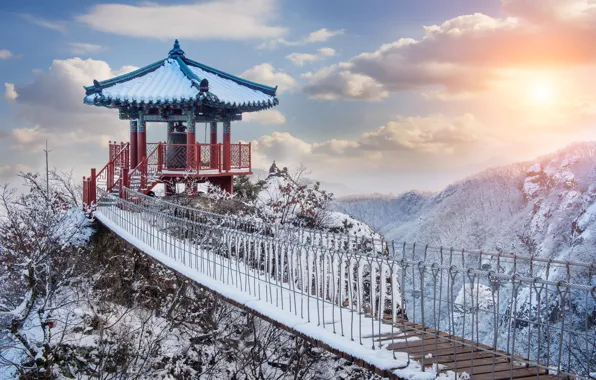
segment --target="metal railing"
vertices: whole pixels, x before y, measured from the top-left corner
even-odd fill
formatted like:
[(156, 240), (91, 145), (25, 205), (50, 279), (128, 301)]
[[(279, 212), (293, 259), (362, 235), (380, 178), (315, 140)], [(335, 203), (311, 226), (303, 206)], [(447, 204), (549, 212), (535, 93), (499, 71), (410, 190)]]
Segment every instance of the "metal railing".
[[(471, 355), (460, 355), (468, 347), (490, 354), (494, 366), (506, 359), (511, 371), (523, 364), (544, 369), (561, 377), (573, 374), (585, 379), (596, 371), (596, 288), (586, 280), (580, 284), (554, 279), (561, 266), (554, 266), (542, 277), (486, 266), (482, 258), (475, 261), (464, 255), (462, 261), (457, 260), (453, 251), (443, 252), (443, 260), (434, 260), (426, 248), (388, 242), (372, 242), (340, 234), (332, 234), (300, 228), (270, 225), (245, 218), (218, 215), (165, 202), (124, 189), (123, 199), (104, 193), (99, 213), (148, 246), (193, 270), (229, 285), (305, 320), (372, 349), (392, 348), (397, 343), (429, 339), (428, 343), (414, 344), (406, 351), (417, 360), (422, 360), (435, 349), (452, 347), (456, 367), (459, 356), (469, 365)], [(585, 275), (584, 267), (574, 266), (575, 274)]]

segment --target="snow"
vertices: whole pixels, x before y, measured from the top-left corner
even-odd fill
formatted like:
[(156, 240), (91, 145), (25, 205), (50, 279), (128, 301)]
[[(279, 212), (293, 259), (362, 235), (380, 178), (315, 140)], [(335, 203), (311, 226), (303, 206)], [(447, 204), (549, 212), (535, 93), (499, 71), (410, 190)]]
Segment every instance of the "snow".
[(539, 163), (535, 163), (528, 168), (527, 171), (528, 174), (536, 174), (541, 172), (542, 170), (541, 164)]
[[(170, 102), (174, 100), (195, 99), (199, 93), (198, 85), (193, 87), (193, 80), (189, 79), (181, 70), (179, 63), (174, 59), (168, 58), (163, 61), (163, 65), (153, 71), (141, 76), (104, 88), (101, 93), (107, 98), (118, 99), (139, 102), (151, 102), (166, 101)], [(219, 100), (230, 103), (242, 104), (250, 102), (272, 102), (274, 97), (242, 85), (234, 81), (206, 71), (190, 65), (189, 69), (201, 79), (208, 79), (210, 92), (216, 95)], [(91, 94), (86, 97), (86, 101), (91, 103), (98, 94)]]
[(274, 97), (271, 96), (264, 93), (239, 84), (237, 82), (227, 79), (225, 79), (216, 74), (201, 69), (201, 68), (189, 65), (190, 70), (201, 79), (207, 79), (209, 82), (209, 91), (217, 96), (220, 101), (239, 104), (247, 102), (264, 102), (273, 101)]
[(461, 288), (455, 300), (455, 308), (461, 310), (465, 310), (469, 313), (473, 311), (477, 308), (481, 310), (485, 310), (489, 311), (493, 309), (493, 293), (490, 287), (480, 284), (472, 284), (468, 283)]
[(183, 74), (177, 61), (173, 59), (165, 59), (163, 65), (151, 72), (142, 76), (134, 78), (128, 81), (119, 83), (102, 90), (102, 94), (107, 98), (120, 99), (125, 99), (129, 101), (144, 102), (156, 101), (160, 100), (165, 101), (171, 101), (174, 99), (191, 99), (195, 97), (199, 90), (194, 88), (190, 79)]
[(246, 168), (235, 168), (228, 171), (224, 170), (220, 171), (217, 169), (204, 169), (198, 171), (194, 170), (186, 170), (182, 171), (178, 170), (162, 170), (161, 173), (164, 174), (181, 174), (181, 172), (188, 175), (193, 175), (197, 174), (204, 175), (214, 175), (219, 174), (223, 172), (238, 173), (248, 173), (250, 169)]
[[(392, 341), (384, 341), (379, 348), (379, 342), (374, 342), (373, 336), (398, 330), (394, 327), (363, 316), (347, 308), (341, 308), (334, 304), (320, 300), (316, 297), (296, 290), (292, 292), (288, 283), (280, 283), (274, 284), (272, 278), (262, 274), (253, 274), (249, 284), (254, 280), (258, 286), (261, 299), (257, 296), (256, 287), (252, 289), (254, 294), (249, 294), (236, 286), (242, 286), (242, 281), (237, 281), (235, 285), (229, 285), (215, 278), (210, 277), (208, 273), (216, 277), (218, 272), (235, 268), (236, 273), (241, 277), (248, 273), (242, 262), (227, 259), (210, 252), (202, 252), (207, 258), (208, 263), (201, 273), (198, 263), (190, 258), (188, 250), (188, 243), (169, 238), (170, 248), (167, 255), (129, 232), (115, 221), (125, 220), (132, 217), (129, 212), (119, 211), (120, 216), (109, 216), (113, 211), (106, 207), (100, 207), (94, 216), (114, 232), (144, 252), (170, 268), (222, 295), (296, 331), (323, 342), (336, 349), (349, 354), (381, 369), (405, 368), (408, 364), (408, 357), (406, 353), (393, 353), (383, 348)], [(158, 236), (158, 230), (136, 218), (135, 228), (142, 231), (143, 236)], [(340, 326), (353, 319), (355, 324), (351, 332), (348, 326), (344, 326), (344, 337), (339, 334)], [(299, 295), (300, 311), (290, 309), (296, 302), (296, 295)], [(299, 315), (305, 311), (311, 322)], [(221, 269), (210, 272), (212, 264)], [(264, 300), (260, 291), (266, 294)], [(307, 264), (307, 271), (312, 267)]]

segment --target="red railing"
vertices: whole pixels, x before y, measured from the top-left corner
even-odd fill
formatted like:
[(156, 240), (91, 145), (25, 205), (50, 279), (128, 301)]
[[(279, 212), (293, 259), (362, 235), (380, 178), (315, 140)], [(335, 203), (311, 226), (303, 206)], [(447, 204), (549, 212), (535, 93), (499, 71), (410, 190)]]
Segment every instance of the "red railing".
[(159, 179), (159, 175), (162, 170), (161, 157), (161, 143), (150, 144), (152, 150), (147, 152), (150, 154), (142, 159), (135, 169), (130, 172), (128, 179), (129, 187), (134, 190), (138, 191), (139, 190), (147, 189), (147, 185), (151, 182), (152, 183)]
[[(223, 144), (182, 144), (148, 143), (145, 158), (134, 168), (130, 168), (130, 148), (129, 143), (109, 143), (109, 162), (96, 174), (95, 168), (91, 170), (91, 176), (87, 178), (83, 177), (83, 203), (86, 208), (95, 204), (97, 200), (97, 188), (110, 192), (121, 183), (126, 187), (136, 190), (149, 189), (148, 185), (154, 184), (159, 178), (163, 171), (178, 171), (185, 172), (191, 175), (209, 175), (221, 173), (230, 170), (237, 172), (251, 172), (251, 144), (238, 143), (227, 146)], [(228, 167), (223, 167), (225, 162)], [(125, 177), (124, 182), (120, 181)]]
[(230, 144), (230, 169), (248, 169), (249, 172), (251, 168), (251, 147), (250, 143), (246, 144), (238, 143), (236, 144)]
[[(185, 171), (194, 174), (211, 174), (225, 172), (224, 162), (223, 157), (225, 153), (225, 146), (222, 144), (197, 144), (161, 144), (163, 163), (163, 169), (170, 171)], [(230, 169), (251, 171), (251, 144), (238, 143), (229, 145), (229, 159)]]
[(97, 187), (102, 186), (108, 193), (112, 190), (120, 177), (123, 169), (128, 169), (130, 154), (130, 148), (128, 143), (115, 143), (110, 142), (109, 151), (110, 160), (100, 171), (96, 173), (96, 169), (91, 169), (91, 175), (87, 178), (83, 176), (83, 204), (85, 208), (89, 207), (95, 204), (97, 199)]
[(162, 149), (163, 165), (164, 170), (175, 171), (184, 171), (196, 174), (207, 171), (211, 171), (222, 172), (222, 144), (198, 144), (162, 144), (161, 149)]

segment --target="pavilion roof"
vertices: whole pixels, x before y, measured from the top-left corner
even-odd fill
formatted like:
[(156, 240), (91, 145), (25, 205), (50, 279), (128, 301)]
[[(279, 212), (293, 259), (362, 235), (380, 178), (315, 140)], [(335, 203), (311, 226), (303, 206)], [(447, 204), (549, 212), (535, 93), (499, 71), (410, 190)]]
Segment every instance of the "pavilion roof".
[(127, 74), (99, 82), (94, 80), (94, 85), (85, 87), (86, 93), (84, 103), (92, 105), (114, 108), (121, 108), (131, 106), (148, 106), (153, 107), (177, 105), (181, 107), (195, 105), (204, 105), (226, 109), (237, 112), (246, 112), (257, 111), (270, 108), (278, 104), (276, 93), (277, 87), (274, 88), (243, 79), (202, 64), (187, 58), (176, 40), (173, 48), (166, 59), (154, 63)]

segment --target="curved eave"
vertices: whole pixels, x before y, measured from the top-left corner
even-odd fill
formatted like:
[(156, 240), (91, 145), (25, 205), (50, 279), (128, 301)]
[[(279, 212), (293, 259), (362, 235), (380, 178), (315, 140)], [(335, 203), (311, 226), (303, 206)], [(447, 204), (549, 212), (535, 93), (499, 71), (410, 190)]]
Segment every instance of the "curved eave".
[(264, 85), (241, 78), (227, 73), (211, 67), (192, 60), (185, 57), (177, 57), (187, 65), (194, 66), (217, 75), (225, 79), (231, 80), (239, 84), (264, 93), (271, 96), (275, 97), (276, 95), (277, 85), (276, 87), (272, 87)]
[[(86, 96), (96, 93), (101, 92), (102, 89), (107, 88), (121, 82), (125, 82), (133, 79), (137, 77), (142, 76), (153, 71), (157, 69), (165, 63), (163, 59), (156, 62), (126, 74), (121, 75), (107, 80), (98, 82), (99, 84), (99, 88), (95, 86), (83, 86), (86, 92)], [(85, 101), (86, 105), (88, 103)]]
[(247, 102), (239, 104), (221, 101), (213, 94), (210, 93), (197, 99), (182, 99), (178, 101), (171, 101), (165, 102), (159, 101), (141, 102), (131, 101), (120, 99), (107, 98), (97, 93), (95, 97), (87, 96), (84, 100), (85, 104), (101, 107), (114, 108), (126, 108), (131, 106), (140, 107), (169, 107), (173, 106), (183, 108), (203, 105), (215, 108), (230, 110), (234, 110), (238, 112), (255, 112), (269, 109), (279, 104), (278, 98), (274, 98), (267, 102)]

